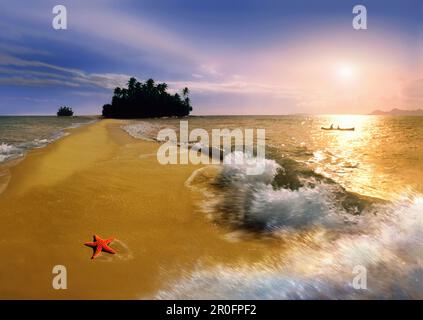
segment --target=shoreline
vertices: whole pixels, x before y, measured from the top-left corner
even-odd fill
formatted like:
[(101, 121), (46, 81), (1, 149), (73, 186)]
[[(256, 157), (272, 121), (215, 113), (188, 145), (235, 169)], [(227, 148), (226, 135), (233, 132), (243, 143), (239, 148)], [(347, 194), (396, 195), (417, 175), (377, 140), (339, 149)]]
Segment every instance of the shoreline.
[[(48, 141), (43, 145), (22, 150), (22, 154), (21, 154), (16, 157), (12, 157), (0, 162), (0, 194), (7, 189), (11, 176), (10, 170), (14, 167), (18, 165), (27, 157), (28, 153), (33, 152), (46, 148), (76, 131), (79, 128), (93, 124), (96, 122), (102, 120), (97, 117), (91, 116), (85, 116), (82, 118), (88, 118), (93, 119), (87, 122), (77, 122), (68, 127), (65, 127), (58, 131), (52, 133), (50, 138), (44, 140)], [(51, 116), (51, 118), (57, 118), (57, 116)]]
[[(78, 116), (71, 119), (77, 119), (79, 118), (91, 120), (84, 122), (76, 122), (67, 127), (64, 127), (57, 131), (52, 131), (49, 137), (41, 140), (36, 138), (31, 141), (26, 141), (18, 145), (6, 143), (2, 143), (0, 147), (4, 145), (12, 149), (19, 150), (20, 154), (11, 154), (8, 158), (8, 154), (4, 155), (0, 155), (4, 157), (0, 160), (0, 194), (7, 188), (10, 178), (10, 169), (18, 164), (25, 159), (27, 154), (33, 150), (42, 149), (50, 145), (72, 133), (76, 129), (86, 125), (90, 125), (102, 119), (96, 116)], [(30, 116), (32, 117), (53, 118), (57, 119), (57, 116)], [(27, 116), (0, 116), (1, 117), (29, 117)], [(28, 144), (32, 144), (31, 147), (24, 146)]]
[[(216, 265), (259, 260), (272, 253), (272, 249), (262, 250), (263, 244), (256, 241), (230, 242), (224, 239), (224, 231), (217, 227), (195, 209), (195, 196), (184, 184), (201, 165), (161, 165), (157, 162), (156, 153), (159, 144), (130, 137), (121, 127), (125, 120), (102, 120), (95, 123), (73, 129), (71, 134), (43, 148), (31, 150), (22, 162), (10, 168), (11, 178), (8, 187), (0, 196), (0, 211), (2, 215), (0, 253), (5, 258), (0, 267), (0, 297), (10, 299), (127, 299), (154, 298), (156, 293), (187, 272), (195, 270), (199, 265)], [(119, 253), (115, 255), (103, 254), (94, 261), (90, 259), (92, 251), (82, 243), (90, 240), (94, 234), (104, 237), (116, 237), (112, 245)], [(63, 265), (67, 268), (68, 290), (54, 290), (51, 285), (52, 269), (55, 265)]]

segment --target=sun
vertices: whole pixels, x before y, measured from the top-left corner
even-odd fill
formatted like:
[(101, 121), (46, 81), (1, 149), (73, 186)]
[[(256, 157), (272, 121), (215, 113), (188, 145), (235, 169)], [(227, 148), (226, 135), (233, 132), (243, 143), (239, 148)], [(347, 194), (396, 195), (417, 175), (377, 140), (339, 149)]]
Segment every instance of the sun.
[(356, 71), (353, 65), (349, 64), (341, 64), (336, 67), (336, 74), (339, 79), (344, 80), (350, 80), (354, 78), (356, 74)]

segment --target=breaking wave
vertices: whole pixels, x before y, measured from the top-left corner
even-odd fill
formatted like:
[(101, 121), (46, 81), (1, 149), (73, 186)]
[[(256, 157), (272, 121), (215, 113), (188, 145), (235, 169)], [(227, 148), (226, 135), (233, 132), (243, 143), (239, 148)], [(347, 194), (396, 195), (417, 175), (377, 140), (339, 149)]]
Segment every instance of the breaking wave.
[[(207, 168), (196, 171), (187, 182), (187, 186), (202, 194), (202, 200), (199, 204), (199, 209), (215, 222), (232, 231), (237, 230), (248, 236), (254, 235), (258, 239), (269, 236), (284, 245), (279, 254), (254, 264), (225, 265), (221, 264), (212, 268), (205, 268), (199, 265), (197, 270), (178, 279), (168, 289), (157, 291), (155, 298), (162, 299), (380, 299), (423, 299), (423, 285), (420, 281), (423, 275), (423, 198), (417, 194), (407, 194), (400, 201), (390, 202), (349, 192), (338, 184), (289, 159), (277, 159), (272, 160), (266, 159), (264, 174), (257, 176), (247, 175), (245, 166), (225, 163), (221, 168), (215, 168), (216, 174), (210, 175)], [(353, 285), (354, 271), (357, 266), (365, 268), (367, 276), (367, 289), (355, 289)]]
[[(384, 207), (386, 215), (374, 215), (360, 219), (355, 229), (310, 228), (298, 238), (298, 234), (285, 233), (283, 239), (288, 248), (275, 257), (252, 265), (227, 266), (223, 265), (207, 269), (201, 268), (176, 280), (168, 289), (157, 291), (155, 298), (162, 299), (358, 299), (423, 299), (423, 285), (420, 281), (423, 275), (423, 197), (417, 197)], [(366, 287), (359, 289), (353, 287), (354, 271), (359, 266), (366, 271)]]
[(331, 180), (297, 167), (294, 172), (292, 162), (289, 174), (286, 168), (275, 160), (265, 159), (263, 173), (259, 175), (248, 175), (248, 165), (224, 160), (224, 164), (215, 178), (211, 181), (204, 177), (205, 171), (200, 169), (187, 182), (188, 187), (203, 193), (204, 199), (200, 206), (201, 210), (206, 212), (212, 219), (225, 225), (256, 232), (275, 233), (282, 230), (292, 229), (305, 229), (314, 226), (324, 226), (334, 228), (340, 226), (353, 225), (357, 219), (357, 215), (375, 213), (379, 207), (375, 205), (382, 202), (380, 200), (372, 199), (349, 192)]

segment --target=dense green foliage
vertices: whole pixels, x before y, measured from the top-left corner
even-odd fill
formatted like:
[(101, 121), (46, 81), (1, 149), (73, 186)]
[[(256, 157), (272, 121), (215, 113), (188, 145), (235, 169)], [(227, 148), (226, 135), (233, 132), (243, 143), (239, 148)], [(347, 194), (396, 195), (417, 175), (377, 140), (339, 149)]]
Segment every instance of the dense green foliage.
[(61, 106), (58, 110), (57, 112), (57, 116), (73, 116), (74, 112), (73, 112), (72, 108), (66, 106)]
[(102, 113), (105, 118), (144, 118), (153, 117), (176, 116), (180, 117), (189, 115), (192, 108), (190, 104), (190, 100), (188, 96), (189, 92), (188, 88), (183, 89), (181, 95), (177, 93), (173, 95), (167, 92), (168, 86), (166, 83), (160, 83), (156, 85), (153, 79), (149, 79), (144, 83), (139, 82), (133, 77), (127, 82), (127, 88), (115, 88), (111, 104), (104, 105)]

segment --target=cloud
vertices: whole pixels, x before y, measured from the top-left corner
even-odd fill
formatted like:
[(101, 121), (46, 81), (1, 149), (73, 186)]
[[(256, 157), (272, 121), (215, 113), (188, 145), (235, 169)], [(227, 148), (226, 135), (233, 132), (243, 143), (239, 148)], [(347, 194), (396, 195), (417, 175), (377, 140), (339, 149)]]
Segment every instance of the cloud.
[(33, 60), (28, 60), (22, 59), (11, 55), (5, 54), (1, 54), (0, 52), (0, 65), (4, 65), (22, 67), (41, 67), (51, 69), (53, 70), (76, 74), (83, 75), (83, 72), (77, 69), (70, 68), (66, 68), (47, 63), (42, 62)]
[(40, 50), (32, 48), (29, 48), (25, 46), (13, 44), (5, 43), (0, 43), (0, 52), (5, 52), (13, 54), (34, 55), (45, 56), (49, 56), (52, 54), (49, 52), (44, 50)]
[(24, 69), (4, 68), (0, 67), (0, 75), (18, 75), (28, 77), (41, 77), (62, 79), (64, 80), (68, 79), (68, 76), (61, 74), (52, 72), (40, 71), (32, 70), (28, 69)]
[[(0, 83), (12, 85), (33, 86), (55, 86), (80, 87), (93, 86), (106, 89), (113, 89), (117, 86), (124, 86), (132, 75), (111, 73), (89, 73), (79, 69), (63, 67), (35, 60), (27, 60), (4, 54), (0, 54), (0, 65), (16, 67), (25, 67), (25, 69), (4, 68), (0, 68), (0, 74), (9, 75), (0, 79)], [(270, 94), (274, 96), (287, 96), (291, 97), (299, 94), (298, 90), (284, 88), (276, 84), (270, 84), (240, 80), (224, 80), (212, 82), (198, 80), (200, 81), (171, 81), (167, 82), (171, 88), (175, 91), (183, 87), (188, 86), (193, 91), (200, 93), (210, 92), (215, 93), (263, 93)], [(212, 67), (209, 67), (208, 72), (214, 74), (218, 74)], [(193, 78), (202, 79), (203, 75), (193, 74)], [(239, 75), (231, 78), (240, 79)], [(50, 71), (39, 71), (40, 68)]]
[(175, 89), (185, 87), (190, 88), (191, 92), (204, 93), (210, 92), (215, 93), (245, 93), (252, 94), (259, 93), (272, 95), (274, 97), (282, 96), (287, 97), (296, 97), (302, 93), (297, 89), (283, 87), (277, 84), (264, 83), (244, 81), (224, 81), (218, 82), (196, 81), (168, 81), (170, 88)]
[(215, 65), (201, 64), (199, 68), (203, 73), (214, 76), (221, 76), (222, 74), (222, 73), (218, 71), (216, 66)]
[[(124, 85), (130, 77), (129, 75), (112, 73), (88, 73), (78, 69), (72, 68), (67, 68), (51, 64), (33, 60), (27, 60), (15, 57), (5, 54), (0, 54), (0, 65), (16, 67), (23, 67), (26, 69), (0, 68), (0, 73), (7, 76), (0, 78), (0, 83), (8, 85), (37, 86), (59, 86), (76, 87), (93, 86), (106, 89), (112, 89), (118, 86)], [(48, 72), (30, 69), (27, 68), (40, 68), (49, 70)]]
[[(15, 21), (17, 25), (11, 31), (17, 34), (7, 40), (12, 41), (25, 38), (42, 39), (63, 45), (78, 45), (104, 57), (115, 58), (120, 55), (122, 59), (132, 59), (127, 55), (122, 56), (123, 53), (128, 53), (149, 64), (161, 68), (167, 72), (172, 71), (188, 75), (193, 74), (205, 76), (218, 76), (222, 74), (217, 68), (218, 56), (200, 48), (190, 35), (178, 32), (161, 22), (156, 21), (150, 16), (142, 12), (125, 10), (125, 6), (121, 6), (111, 1), (91, 1), (89, 2), (68, 4), (68, 31), (50, 32), (45, 27), (46, 20), (51, 12), (45, 10), (51, 6), (45, 3), (43, 5), (24, 3), (26, 10), (22, 11), (19, 5), (9, 6), (0, 14), (0, 18), (6, 17)], [(30, 53), (31, 48), (22, 47), (20, 52), (18, 47), (10, 45), (8, 50), (0, 50), (18, 54)], [(5, 24), (0, 21), (0, 26), (10, 29), (10, 24)], [(37, 50), (36, 54), (43, 54), (43, 50)]]
[(51, 79), (33, 79), (22, 77), (6, 77), (4, 78), (0, 78), (0, 84), (9, 85), (31, 86), (55, 86), (59, 85), (62, 86), (77, 87), (80, 85), (74, 82)]

